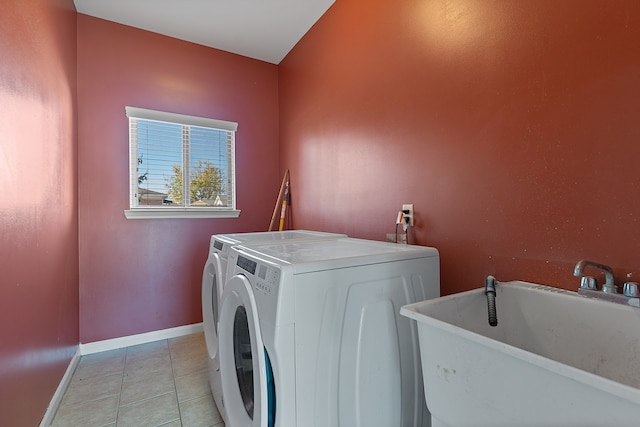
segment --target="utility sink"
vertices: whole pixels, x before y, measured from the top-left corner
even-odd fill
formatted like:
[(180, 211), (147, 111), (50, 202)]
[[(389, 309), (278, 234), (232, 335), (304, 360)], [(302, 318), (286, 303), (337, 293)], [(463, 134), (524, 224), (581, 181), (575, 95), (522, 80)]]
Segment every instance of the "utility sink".
[(401, 314), (417, 321), (426, 401), (432, 416), (432, 426), (640, 426), (640, 308), (580, 296), (575, 292), (524, 282), (497, 282), (496, 289), (497, 327), (488, 325), (488, 310), (484, 287), (474, 290), (408, 305), (401, 308)]

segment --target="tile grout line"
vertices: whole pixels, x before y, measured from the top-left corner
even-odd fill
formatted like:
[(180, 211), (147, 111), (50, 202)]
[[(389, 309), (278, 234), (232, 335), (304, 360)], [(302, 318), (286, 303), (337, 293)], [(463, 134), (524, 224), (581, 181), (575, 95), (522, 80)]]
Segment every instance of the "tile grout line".
[(179, 420), (181, 425), (183, 424), (182, 421), (182, 412), (180, 407), (180, 403), (177, 391), (177, 387), (175, 375), (173, 367), (173, 357), (171, 349), (171, 344), (170, 339), (167, 339), (167, 344), (169, 351), (170, 365), (171, 373), (171, 377), (173, 382), (174, 390), (176, 398), (176, 403), (178, 408)]
[(123, 390), (125, 374), (126, 374), (126, 366), (127, 358), (129, 351), (129, 347), (127, 347), (126, 349), (125, 347), (125, 352), (123, 366), (122, 376), (120, 384), (120, 391), (118, 395), (118, 400), (116, 408), (116, 412), (115, 427), (117, 427), (118, 423), (119, 412), (120, 408), (120, 404)]
[[(169, 391), (152, 396), (137, 400), (121, 405), (121, 398), (119, 399), (118, 410), (118, 414), (120, 409), (126, 407), (139, 404), (143, 402), (152, 400), (158, 397), (166, 395), (173, 393), (176, 395), (176, 403), (177, 401), (177, 391), (174, 379), (173, 384), (174, 389)], [(126, 364), (127, 360), (125, 355), (125, 369), (123, 372), (123, 379), (120, 397), (122, 394), (124, 383), (124, 379), (126, 375)], [(159, 426), (171, 423), (179, 420), (182, 424), (182, 420), (179, 411), (179, 419), (170, 420)], [(167, 342), (167, 347), (169, 350), (169, 357), (171, 362), (171, 355), (169, 347), (169, 341), (167, 338), (162, 340), (158, 340), (155, 342), (162, 341)], [(132, 345), (127, 347), (126, 348), (126, 355), (128, 355), (130, 347), (135, 347), (138, 345)], [(162, 371), (158, 370), (158, 371), (149, 372), (148, 374), (155, 374)], [(173, 371), (172, 369), (171, 374), (173, 380)], [(170, 368), (172, 368), (170, 362)]]

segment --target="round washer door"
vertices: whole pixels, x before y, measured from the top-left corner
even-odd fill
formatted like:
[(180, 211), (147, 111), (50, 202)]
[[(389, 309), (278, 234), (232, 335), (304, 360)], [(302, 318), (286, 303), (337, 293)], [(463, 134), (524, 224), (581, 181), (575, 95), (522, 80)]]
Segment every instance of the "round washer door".
[(222, 388), (229, 425), (235, 427), (262, 427), (268, 425), (267, 372), (264, 347), (260, 331), (258, 315), (254, 295), (249, 281), (244, 275), (235, 275), (225, 285), (220, 313), (219, 328), (220, 369), (222, 380)]
[(208, 354), (210, 359), (214, 359), (218, 357), (218, 332), (219, 308), (223, 290), (223, 286), (222, 279), (224, 275), (221, 266), (220, 254), (214, 253), (209, 255), (203, 271), (202, 284), (202, 309), (205, 338)]

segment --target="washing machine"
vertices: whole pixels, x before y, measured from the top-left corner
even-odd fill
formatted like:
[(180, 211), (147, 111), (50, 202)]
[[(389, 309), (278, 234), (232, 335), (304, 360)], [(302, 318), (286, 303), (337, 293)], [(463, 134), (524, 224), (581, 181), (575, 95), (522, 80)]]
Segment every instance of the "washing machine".
[(285, 245), (280, 244), (236, 245), (229, 251), (227, 279), (224, 289), (219, 318), (220, 368), (228, 427), (412, 427), (430, 425), (430, 416), (425, 405), (416, 324), (398, 313), (404, 304), (439, 297), (439, 254), (435, 248), (345, 238), (332, 240), (295, 242)]
[(282, 243), (299, 240), (332, 239), (344, 237), (347, 235), (306, 230), (286, 230), (288, 231), (241, 233), (212, 235), (210, 240), (209, 253), (203, 272), (202, 283), (202, 306), (205, 340), (208, 353), (208, 372), (210, 387), (219, 411), (226, 422), (226, 414), (219, 371), (218, 348), (218, 334), (217, 330), (219, 305), (225, 280), (227, 265), (227, 257), (231, 246), (241, 243), (277, 242)]

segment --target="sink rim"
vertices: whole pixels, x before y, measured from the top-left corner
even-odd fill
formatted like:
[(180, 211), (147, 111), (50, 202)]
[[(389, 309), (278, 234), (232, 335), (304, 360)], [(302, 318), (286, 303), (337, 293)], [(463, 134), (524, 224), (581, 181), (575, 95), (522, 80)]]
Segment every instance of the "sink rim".
[[(631, 402), (640, 402), (640, 389), (593, 373), (515, 346), (436, 318), (416, 310), (417, 307), (424, 307), (433, 306), (453, 300), (473, 297), (480, 293), (484, 298), (484, 287), (466, 291), (408, 305), (401, 307), (400, 314), (415, 320), (468, 340), (487, 348), (504, 353), (568, 378), (591, 388), (596, 387), (601, 390)], [(526, 291), (551, 292), (562, 298), (581, 298), (581, 303), (590, 304), (609, 304), (605, 307), (614, 310), (624, 309), (639, 310), (634, 307), (629, 307), (605, 301), (581, 297), (577, 292), (521, 281), (498, 282), (499, 291), (498, 299), (503, 287), (517, 287)], [(498, 306), (498, 329), (500, 325), (500, 311)], [(613, 304), (615, 307), (608, 307)]]

